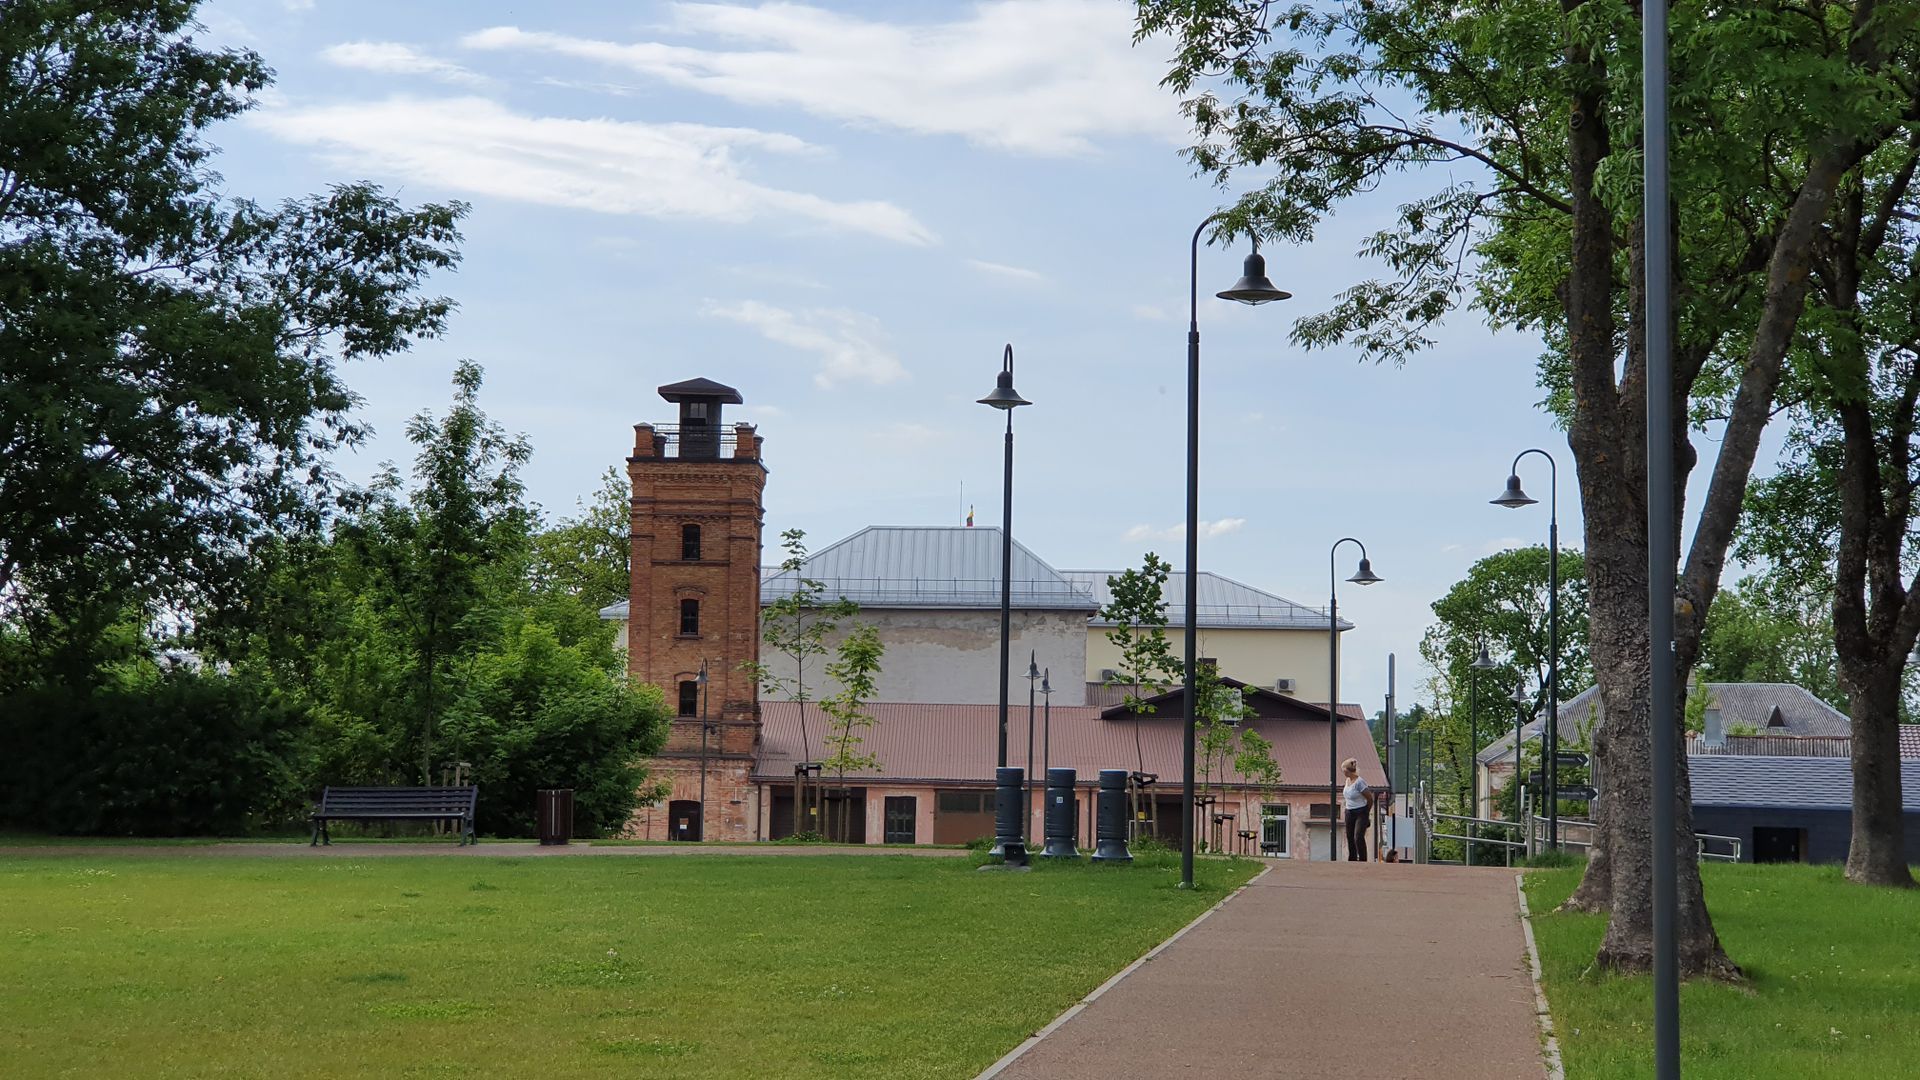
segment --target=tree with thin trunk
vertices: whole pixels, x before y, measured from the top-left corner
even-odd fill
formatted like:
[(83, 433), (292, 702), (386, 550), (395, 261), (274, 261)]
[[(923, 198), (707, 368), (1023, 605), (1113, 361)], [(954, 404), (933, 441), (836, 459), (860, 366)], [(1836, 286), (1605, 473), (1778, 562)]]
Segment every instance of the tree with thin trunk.
[[(1302, 318), (1293, 337), (1307, 347), (1353, 346), (1376, 360), (1400, 362), (1430, 346), (1429, 329), (1462, 304), (1478, 307), (1493, 325), (1540, 332), (1548, 347), (1539, 370), (1549, 403), (1567, 426), (1585, 525), (1591, 642), (1605, 718), (1594, 740), (1603, 793), (1593, 854), (1572, 906), (1610, 915), (1596, 961), (1605, 969), (1649, 970), (1653, 954), (1651, 874), (1653, 844), (1675, 845), (1681, 896), (1677, 933), (1682, 973), (1737, 977), (1707, 914), (1696, 861), (1683, 743), (1657, 749), (1679, 759), (1674, 836), (1651, 835), (1646, 451), (1647, 335), (1640, 173), (1639, 7), (1616, 0), (1563, 0), (1559, 3), (1351, 0), (1312, 7), (1251, 0), (1138, 0), (1138, 37), (1171, 36), (1175, 57), (1166, 83), (1183, 97), (1197, 137), (1189, 157), (1218, 183), (1255, 171), (1265, 184), (1239, 199), (1222, 229), (1304, 243), (1331, 209), (1401, 174), (1434, 175), (1435, 183), (1362, 244), (1385, 272), (1337, 294), (1332, 309)], [(1821, 226), (1845, 177), (1920, 114), (1915, 68), (1915, 4), (1852, 3), (1673, 6), (1674, 428), (1652, 434), (1675, 449), (1674, 522), (1692, 535), (1678, 572), (1673, 652), (1681, 688), (1692, 666), (1809, 288)], [(1711, 432), (1718, 446), (1704, 500), (1689, 524), (1684, 503), (1696, 432)]]
[[(1106, 685), (1127, 687), (1123, 702), (1129, 715), (1137, 718), (1154, 713), (1153, 699), (1181, 680), (1181, 664), (1173, 655), (1167, 636), (1167, 610), (1163, 592), (1172, 568), (1152, 552), (1146, 552), (1141, 567), (1108, 577), (1109, 600), (1098, 616), (1112, 625), (1104, 634), (1119, 652), (1119, 661)], [(1140, 786), (1129, 784), (1132, 822), (1141, 821)], [(1139, 723), (1132, 724), (1136, 751), (1136, 771), (1144, 771), (1144, 754)]]
[[(794, 581), (792, 590), (762, 606), (763, 651), (780, 655), (788, 666), (778, 671), (759, 659), (744, 662), (740, 667), (754, 679), (762, 692), (797, 704), (802, 738), (801, 762), (813, 763), (807, 719), (807, 705), (811, 698), (808, 686), (808, 665), (829, 652), (826, 641), (843, 620), (858, 614), (858, 604), (845, 598), (827, 601), (825, 583), (803, 576), (808, 553), (803, 529), (787, 529), (780, 536), (786, 554), (780, 569)], [(795, 835), (812, 831), (816, 822), (807, 821), (805, 774), (796, 770), (794, 785)]]
[(836, 647), (837, 658), (826, 665), (826, 675), (839, 684), (839, 691), (819, 703), (829, 719), (825, 745), (831, 750), (821, 764), (824, 771), (833, 772), (841, 805), (835, 839), (849, 843), (850, 798), (845, 779), (849, 772), (874, 772), (882, 766), (877, 756), (864, 750), (863, 731), (874, 725), (868, 707), (875, 694), (884, 646), (875, 627), (865, 622), (857, 623)]

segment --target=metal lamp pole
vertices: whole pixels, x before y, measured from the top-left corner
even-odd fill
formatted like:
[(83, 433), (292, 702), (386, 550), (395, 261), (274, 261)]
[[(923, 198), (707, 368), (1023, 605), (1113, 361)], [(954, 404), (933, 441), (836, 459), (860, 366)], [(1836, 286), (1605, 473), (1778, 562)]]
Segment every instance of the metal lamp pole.
[[(1524, 779), (1522, 753), (1524, 726), (1530, 715), (1531, 696), (1525, 692), (1524, 681), (1516, 686), (1509, 699), (1514, 703), (1516, 710), (1514, 732), (1514, 773), (1513, 780), (1515, 799), (1515, 821), (1519, 824), (1519, 791)], [(1531, 845), (1531, 837), (1527, 837), (1527, 842)]]
[(1024, 807), (1027, 822), (1022, 834), (1030, 850), (1033, 846), (1031, 837), (1035, 780), (1032, 768), (1035, 728), (1035, 683), (1043, 676), (1037, 665), (1037, 651), (1030, 653), (1029, 671), (1025, 676), (1029, 682), (1029, 705), (1027, 723), (1027, 749), (1024, 761), (1026, 776)]
[(699, 799), (700, 811), (700, 840), (704, 842), (707, 803), (706, 798), (708, 725), (708, 701), (709, 679), (706, 661), (703, 658), (696, 679), (701, 695), (701, 765)]
[[(1195, 229), (1190, 246), (1190, 324), (1188, 336), (1185, 605), (1184, 620), (1183, 728), (1182, 869), (1181, 888), (1193, 888), (1197, 642), (1199, 393), (1200, 337), (1197, 322), (1197, 272), (1198, 250), (1203, 233), (1226, 215), (1218, 213), (1209, 216)], [(1242, 277), (1234, 286), (1215, 295), (1252, 306), (1288, 298), (1292, 295), (1275, 287), (1265, 274), (1265, 263), (1255, 240), (1253, 251), (1244, 260)]]
[(1050, 684), (1050, 666), (1042, 671), (1040, 690), (1043, 700), (1042, 769), (1043, 779), (1050, 770), (1050, 713), (1052, 688)]
[(1011, 519), (1013, 500), (1014, 445), (1013, 409), (1031, 404), (1016, 392), (1013, 386), (1014, 348), (1009, 343), (1004, 347), (1002, 371), (997, 376), (995, 389), (977, 402), (1003, 411), (1006, 415), (1003, 491), (1002, 546), (1002, 573), (1000, 607), (1000, 681), (998, 719), (997, 766), (1006, 768), (1009, 705), (1010, 595), (1011, 567)]
[(1657, 1080), (1677, 1080), (1680, 1075), (1677, 921), (1675, 666), (1672, 648), (1676, 549), (1673, 457), (1670, 277), (1670, 234), (1667, 0), (1653, 0), (1643, 6), (1644, 226), (1646, 318), (1646, 415), (1648, 588), (1649, 592), (1652, 879), (1652, 905), (1655, 1059)]
[(1337, 589), (1335, 559), (1340, 545), (1351, 543), (1359, 547), (1361, 554), (1357, 570), (1347, 581), (1364, 586), (1383, 580), (1372, 572), (1364, 544), (1352, 537), (1345, 537), (1333, 543), (1329, 553), (1330, 602), (1329, 607), (1329, 661), (1330, 683), (1328, 708), (1329, 720), (1329, 759), (1330, 811), (1333, 827), (1330, 831), (1330, 861), (1338, 861), (1338, 844), (1342, 827), (1338, 765), (1337, 733), (1339, 692)]
[(1549, 824), (1548, 841), (1550, 850), (1558, 850), (1557, 756), (1558, 752), (1558, 674), (1559, 602), (1557, 515), (1557, 463), (1550, 453), (1538, 448), (1531, 448), (1517, 455), (1510, 470), (1506, 491), (1491, 503), (1512, 509), (1536, 503), (1522, 491), (1517, 471), (1520, 460), (1530, 454), (1538, 454), (1548, 461), (1550, 468), (1549, 579), (1549, 639), (1546, 696), (1547, 721), (1543, 739), (1543, 772)]
[[(1470, 700), (1470, 752), (1468, 760), (1468, 769), (1470, 780), (1470, 818), (1477, 819), (1479, 815), (1478, 800), (1478, 749), (1477, 688), (1479, 673), (1495, 668), (1482, 642), (1476, 659), (1469, 664)], [(1469, 839), (1466, 848), (1466, 864), (1472, 866), (1474, 846), (1472, 840), (1477, 838), (1477, 821), (1469, 821)]]

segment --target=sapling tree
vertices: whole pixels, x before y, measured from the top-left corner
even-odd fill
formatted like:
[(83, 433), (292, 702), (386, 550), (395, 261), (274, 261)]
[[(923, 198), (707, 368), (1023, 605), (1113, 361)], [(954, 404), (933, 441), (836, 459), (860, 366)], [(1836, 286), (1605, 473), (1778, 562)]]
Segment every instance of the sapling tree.
[(822, 769), (833, 773), (839, 799), (839, 818), (834, 837), (848, 843), (850, 799), (844, 779), (849, 772), (873, 772), (882, 766), (878, 758), (864, 749), (863, 732), (874, 725), (868, 706), (874, 697), (884, 645), (872, 624), (858, 622), (836, 647), (837, 658), (826, 665), (826, 674), (839, 684), (839, 690), (819, 703), (827, 717), (826, 756), (821, 763)]
[[(1167, 637), (1164, 587), (1170, 575), (1170, 565), (1151, 551), (1144, 555), (1142, 567), (1107, 577), (1110, 599), (1100, 612), (1100, 618), (1113, 624), (1104, 634), (1119, 652), (1119, 660), (1107, 685), (1127, 687), (1124, 703), (1129, 713), (1137, 717), (1151, 714), (1157, 709), (1151, 700), (1181, 680), (1181, 663), (1174, 657)], [(1140, 786), (1129, 784), (1131, 821), (1140, 822)], [(1135, 723), (1136, 770), (1144, 770), (1144, 757), (1139, 726)]]

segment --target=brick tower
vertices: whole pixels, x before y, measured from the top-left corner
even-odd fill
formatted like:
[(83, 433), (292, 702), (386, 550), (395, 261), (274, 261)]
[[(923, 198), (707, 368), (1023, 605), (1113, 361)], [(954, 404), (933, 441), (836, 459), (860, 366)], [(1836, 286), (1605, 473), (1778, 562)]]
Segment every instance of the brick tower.
[(765, 469), (761, 459), (761, 441), (750, 424), (721, 425), (722, 406), (743, 403), (738, 391), (703, 377), (659, 387), (659, 396), (680, 406), (677, 425), (635, 424), (635, 445), (627, 466), (632, 488), (629, 617), (629, 671), (662, 689), (674, 717), (667, 743), (653, 764), (652, 778), (672, 785), (667, 801), (637, 812), (630, 831), (647, 839), (754, 840), (758, 814), (750, 776), (761, 733), (757, 686), (740, 665), (758, 657), (760, 623), (759, 586)]

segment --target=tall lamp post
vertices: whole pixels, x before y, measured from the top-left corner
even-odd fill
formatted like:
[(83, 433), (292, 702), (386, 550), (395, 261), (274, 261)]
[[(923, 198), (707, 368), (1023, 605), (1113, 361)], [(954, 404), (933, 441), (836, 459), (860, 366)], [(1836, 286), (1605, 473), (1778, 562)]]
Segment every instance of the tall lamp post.
[(1514, 460), (1505, 490), (1492, 504), (1516, 509), (1537, 502), (1523, 491), (1517, 473), (1520, 460), (1530, 454), (1537, 454), (1546, 459), (1550, 465), (1549, 534), (1549, 626), (1548, 671), (1546, 686), (1546, 726), (1543, 735), (1543, 756), (1544, 794), (1547, 805), (1549, 850), (1558, 850), (1557, 756), (1558, 752), (1558, 673), (1559, 603), (1557, 516), (1557, 464), (1551, 454), (1539, 448), (1533, 448), (1521, 452)]
[(708, 703), (709, 681), (707, 662), (703, 659), (695, 680), (698, 685), (701, 696), (701, 764), (699, 797), (700, 803), (700, 840), (704, 842), (707, 803), (706, 796), (708, 734), (710, 730), (708, 719)]
[(1042, 731), (1042, 775), (1044, 779), (1046, 773), (1050, 771), (1050, 713), (1052, 688), (1050, 684), (1050, 666), (1042, 671), (1040, 691), (1043, 700), (1042, 711), (1043, 718)]
[[(1186, 466), (1186, 532), (1183, 700), (1182, 888), (1193, 888), (1197, 645), (1199, 381), (1200, 363), (1200, 338), (1197, 321), (1197, 272), (1198, 250), (1203, 233), (1226, 215), (1219, 213), (1209, 216), (1195, 229), (1190, 246), (1190, 321), (1187, 356), (1188, 360)], [(1274, 286), (1266, 276), (1265, 263), (1255, 239), (1252, 250), (1243, 263), (1243, 276), (1231, 287), (1215, 296), (1253, 306), (1290, 298), (1291, 294)]]
[(1035, 738), (1035, 698), (1036, 682), (1043, 677), (1037, 663), (1037, 651), (1030, 653), (1029, 670), (1025, 676), (1029, 683), (1029, 705), (1027, 723), (1027, 751), (1023, 762), (1026, 774), (1025, 779), (1026, 783), (1024, 805), (1027, 822), (1022, 834), (1029, 848), (1033, 847), (1031, 834), (1033, 811), (1033, 798), (1036, 780), (1032, 766)]
[(1337, 587), (1335, 561), (1339, 547), (1350, 542), (1360, 548), (1361, 555), (1356, 572), (1346, 580), (1363, 587), (1384, 580), (1373, 573), (1364, 544), (1352, 537), (1345, 537), (1333, 543), (1329, 553), (1330, 602), (1329, 607), (1329, 661), (1330, 683), (1328, 708), (1329, 718), (1329, 767), (1331, 828), (1330, 833), (1330, 861), (1338, 861), (1338, 845), (1341, 828), (1340, 787), (1338, 769), (1337, 727), (1338, 719), (1339, 685)]
[[(1532, 698), (1526, 691), (1523, 683), (1518, 683), (1509, 698), (1516, 708), (1514, 727), (1514, 772), (1512, 781), (1514, 794), (1515, 823), (1519, 825), (1520, 787), (1524, 780), (1522, 756), (1523, 732), (1526, 721), (1530, 718)], [(1531, 837), (1527, 836), (1525, 841), (1531, 845)]]
[[(1468, 770), (1470, 778), (1470, 818), (1479, 819), (1478, 796), (1478, 751), (1477, 687), (1479, 674), (1495, 668), (1483, 642), (1479, 647), (1478, 656), (1469, 664), (1470, 708), (1470, 752), (1468, 760)], [(1469, 822), (1469, 841), (1466, 846), (1465, 859), (1468, 866), (1473, 865), (1474, 844), (1472, 840), (1477, 839), (1477, 820)]]
[(1016, 392), (1013, 386), (1014, 348), (1009, 343), (1004, 348), (1002, 369), (997, 378), (995, 388), (978, 402), (1006, 413), (1004, 448), (1002, 572), (1000, 606), (1000, 629), (998, 735), (996, 763), (1000, 767), (1007, 766), (1007, 748), (1010, 674), (1009, 664), (1010, 634), (1011, 528), (1014, 456), (1013, 409), (1031, 404)]

